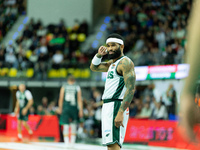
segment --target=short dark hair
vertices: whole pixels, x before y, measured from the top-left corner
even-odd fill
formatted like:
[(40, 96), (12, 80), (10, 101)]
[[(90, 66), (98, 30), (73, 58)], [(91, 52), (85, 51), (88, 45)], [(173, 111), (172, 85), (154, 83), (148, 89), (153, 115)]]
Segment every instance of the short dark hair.
[(71, 81), (75, 81), (75, 77), (71, 74), (70, 73), (67, 77), (67, 80)]
[(114, 33), (110, 34), (107, 38), (107, 39), (110, 38), (116, 38), (120, 39), (124, 41), (123, 37), (120, 35), (116, 33)]

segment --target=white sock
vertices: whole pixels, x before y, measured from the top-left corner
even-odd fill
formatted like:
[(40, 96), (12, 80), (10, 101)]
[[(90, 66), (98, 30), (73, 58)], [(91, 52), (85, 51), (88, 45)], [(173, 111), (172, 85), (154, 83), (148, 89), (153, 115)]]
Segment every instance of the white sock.
[(67, 137), (64, 137), (64, 143), (67, 145), (69, 145), (69, 136), (65, 136)]
[(71, 126), (71, 145), (75, 145), (74, 144), (76, 140), (76, 129), (77, 125), (74, 123), (72, 123)]
[(63, 125), (63, 131), (64, 141), (66, 145), (69, 145), (69, 125)]
[(76, 135), (72, 135), (74, 134), (72, 132), (71, 139), (71, 145), (73, 146), (76, 140)]
[(18, 133), (18, 138), (22, 139), (22, 134)]

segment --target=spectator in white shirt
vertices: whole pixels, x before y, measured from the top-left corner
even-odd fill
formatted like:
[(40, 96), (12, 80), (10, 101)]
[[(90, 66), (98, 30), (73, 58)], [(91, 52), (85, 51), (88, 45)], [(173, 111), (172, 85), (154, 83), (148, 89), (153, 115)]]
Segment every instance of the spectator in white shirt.
[(59, 50), (57, 50), (55, 54), (54, 54), (52, 59), (53, 61), (53, 66), (52, 67), (56, 69), (60, 68), (61, 66), (62, 61), (63, 63), (64, 57), (61, 51)]

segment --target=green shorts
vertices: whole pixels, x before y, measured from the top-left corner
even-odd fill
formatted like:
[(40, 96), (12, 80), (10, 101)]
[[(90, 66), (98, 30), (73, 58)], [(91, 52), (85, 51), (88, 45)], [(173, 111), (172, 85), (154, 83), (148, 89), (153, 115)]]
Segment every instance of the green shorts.
[(72, 123), (73, 122), (74, 123), (78, 123), (79, 118), (78, 115), (78, 109), (76, 107), (72, 108), (68, 108), (70, 107), (63, 109), (62, 113), (60, 117), (59, 124), (60, 122), (60, 125)]
[(19, 113), (18, 120), (27, 121), (28, 121), (28, 120), (29, 110), (26, 115), (22, 115), (22, 109), (20, 109)]

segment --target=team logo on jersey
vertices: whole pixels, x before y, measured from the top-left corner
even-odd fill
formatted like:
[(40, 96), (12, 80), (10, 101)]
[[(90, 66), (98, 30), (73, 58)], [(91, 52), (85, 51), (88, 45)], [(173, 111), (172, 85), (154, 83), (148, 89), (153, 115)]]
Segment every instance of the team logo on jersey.
[(113, 71), (109, 71), (107, 77), (109, 79), (113, 79), (114, 77), (114, 72)]
[(112, 64), (111, 69), (114, 69), (115, 65), (116, 64)]

